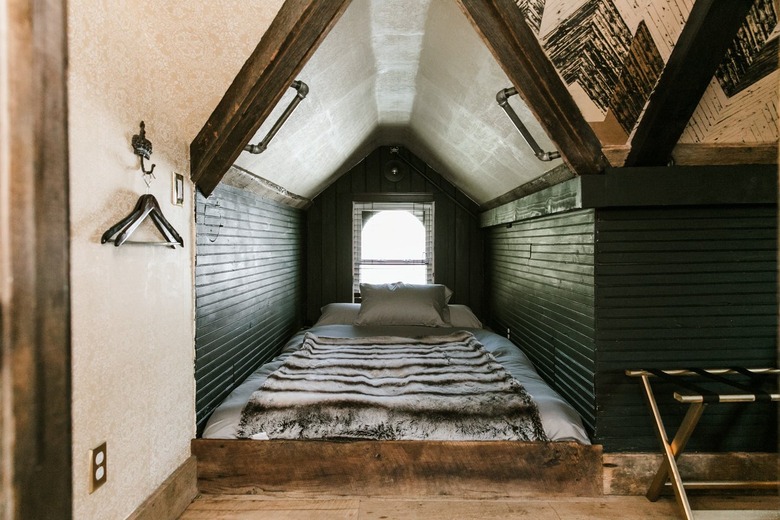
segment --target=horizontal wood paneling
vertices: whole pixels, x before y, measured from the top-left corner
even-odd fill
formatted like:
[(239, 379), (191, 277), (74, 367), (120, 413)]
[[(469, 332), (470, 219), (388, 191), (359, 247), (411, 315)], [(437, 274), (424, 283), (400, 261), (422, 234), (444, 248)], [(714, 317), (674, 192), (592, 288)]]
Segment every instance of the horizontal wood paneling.
[(196, 407), (199, 432), (214, 408), (229, 392), (260, 364), (274, 355), (294, 331), (302, 325), (304, 250), (304, 212), (223, 184), (207, 199), (199, 193), (196, 201), (197, 255), (195, 275), (196, 293)]
[[(573, 404), (606, 451), (654, 451), (657, 443), (638, 382), (623, 375), (625, 368), (708, 366), (775, 366), (777, 349), (777, 231), (775, 206), (742, 204), (726, 206), (681, 206), (579, 210), (487, 228), (490, 324), (498, 333), (507, 333), (531, 358), (541, 375)], [(770, 404), (709, 406), (691, 442), (691, 450), (772, 450), (777, 441), (777, 416)], [(670, 388), (660, 383), (658, 387), (661, 410), (670, 431), (676, 428), (688, 406), (672, 401)]]
[(314, 199), (307, 213), (307, 321), (313, 323), (320, 315), (320, 308), (329, 302), (352, 302), (352, 204), (354, 200), (366, 201), (377, 194), (398, 196), (400, 201), (404, 200), (404, 194), (432, 194), (435, 203), (434, 242), (434, 261), (435, 281), (446, 285), (454, 291), (451, 303), (465, 304), (470, 306), (478, 316), (482, 315), (484, 266), (483, 236), (476, 216), (477, 206), (444, 178), (415, 156), (403, 149), (404, 158), (412, 164), (399, 182), (391, 182), (384, 177), (384, 164), (394, 158), (387, 147), (379, 147)]
[(594, 367), (594, 232), (595, 218), (593, 209), (528, 220), (487, 229), (490, 308), (490, 324), (497, 333), (506, 334), (529, 356), (544, 379), (567, 398), (582, 415), (587, 425), (593, 429), (595, 421)]
[[(634, 209), (606, 209), (597, 211), (596, 271), (597, 345), (596, 385), (598, 408), (595, 441), (602, 443), (607, 451), (654, 450), (658, 444), (652, 432), (649, 412), (640, 392), (639, 383), (621, 374), (625, 368), (665, 368), (735, 366), (775, 366), (777, 357), (777, 246), (776, 206), (720, 206)], [(691, 450), (771, 450), (776, 447), (777, 421), (776, 407), (755, 404), (746, 406), (714, 405), (708, 408), (690, 443)], [(658, 385), (659, 400), (669, 431), (676, 429), (687, 406), (674, 403), (669, 386)]]

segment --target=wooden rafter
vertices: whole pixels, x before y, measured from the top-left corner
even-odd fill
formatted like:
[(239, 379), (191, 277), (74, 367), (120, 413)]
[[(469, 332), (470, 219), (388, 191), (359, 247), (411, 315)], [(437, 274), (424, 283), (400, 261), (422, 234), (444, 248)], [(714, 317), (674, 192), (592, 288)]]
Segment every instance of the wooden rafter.
[(677, 143), (739, 28), (743, 24), (753, 0), (697, 0), (667, 63), (649, 99), (644, 114), (638, 124), (630, 144), (631, 149), (625, 161), (625, 166), (659, 166), (667, 164)]
[(458, 0), (463, 11), (470, 20), (512, 83), (549, 136), (559, 149), (563, 159), (575, 174), (601, 173), (608, 164), (601, 151), (601, 144), (590, 126), (585, 120), (565, 85), (534, 34), (525, 21), (520, 10), (512, 0)]
[(209, 195), (265, 120), (295, 79), (297, 75), (347, 7), (349, 0), (286, 0), (267, 31), (228, 89), (216, 108), (190, 146), (191, 164), (191, 178), (205, 195)]

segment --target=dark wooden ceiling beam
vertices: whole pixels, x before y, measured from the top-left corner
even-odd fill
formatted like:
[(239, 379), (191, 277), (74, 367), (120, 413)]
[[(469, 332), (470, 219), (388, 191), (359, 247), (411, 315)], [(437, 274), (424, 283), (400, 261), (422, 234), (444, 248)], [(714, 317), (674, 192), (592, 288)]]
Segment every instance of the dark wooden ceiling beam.
[(349, 0), (286, 0), (261, 40), (234, 80), (210, 117), (190, 146), (191, 177), (201, 191), (207, 196), (212, 192), (246, 145), (254, 135), (295, 79), (297, 75), (347, 7)]
[(701, 98), (712, 79), (718, 66), (735, 37), (739, 28), (744, 22), (753, 0), (697, 0), (694, 5), (685, 25), (666, 65), (648, 101), (645, 112), (637, 126), (630, 144), (631, 149), (626, 159), (625, 166), (660, 166), (668, 164), (675, 146), (696, 109)]
[[(601, 143), (583, 116), (568, 90), (531, 29), (527, 25), (521, 11), (512, 0), (458, 0), (462, 10), (470, 20), (518, 92), (557, 147), (567, 165), (577, 174), (601, 173), (608, 164), (601, 151)], [(497, 85), (496, 92), (502, 87)]]

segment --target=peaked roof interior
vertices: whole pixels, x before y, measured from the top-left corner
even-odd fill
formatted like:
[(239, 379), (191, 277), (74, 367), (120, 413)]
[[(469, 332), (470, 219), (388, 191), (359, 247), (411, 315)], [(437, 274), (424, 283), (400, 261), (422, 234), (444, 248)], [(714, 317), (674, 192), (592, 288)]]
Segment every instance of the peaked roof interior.
[[(575, 175), (599, 173), (605, 166), (683, 164), (773, 163), (777, 161), (778, 29), (776, 8), (772, 0), (733, 2), (674, 0), (332, 0), (324, 7), (310, 0), (297, 7), (287, 2), (191, 147), (194, 180), (207, 195), (229, 168), (310, 200), (378, 145), (400, 145), (420, 157), (483, 207), (491, 207), (511, 193), (531, 192)], [(520, 92), (508, 101), (543, 151), (560, 151), (562, 159), (540, 161), (496, 101), (497, 91), (513, 86)], [(303, 80), (310, 90), (260, 155), (240, 150), (248, 143), (260, 143), (296, 94), (291, 79)]]

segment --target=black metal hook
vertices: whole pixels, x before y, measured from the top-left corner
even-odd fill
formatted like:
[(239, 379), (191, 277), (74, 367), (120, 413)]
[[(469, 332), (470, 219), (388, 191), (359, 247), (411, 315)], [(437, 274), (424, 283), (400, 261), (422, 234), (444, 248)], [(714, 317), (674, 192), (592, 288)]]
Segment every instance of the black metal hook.
[(151, 169), (147, 171), (144, 163), (144, 159), (149, 159), (152, 152), (152, 143), (145, 137), (145, 125), (144, 121), (140, 121), (140, 133), (132, 136), (131, 143), (135, 154), (141, 158), (141, 169), (143, 174), (153, 176), (153, 171), (156, 165), (152, 164)]

